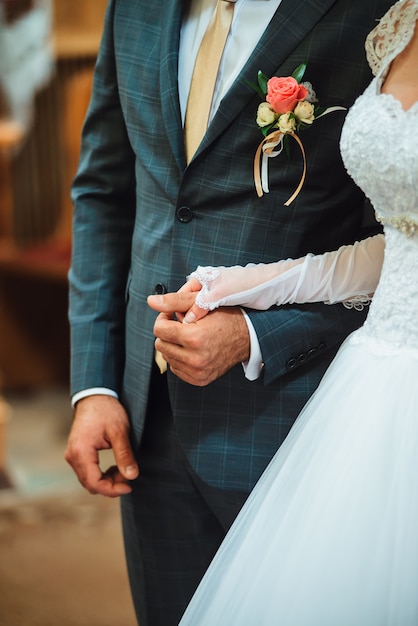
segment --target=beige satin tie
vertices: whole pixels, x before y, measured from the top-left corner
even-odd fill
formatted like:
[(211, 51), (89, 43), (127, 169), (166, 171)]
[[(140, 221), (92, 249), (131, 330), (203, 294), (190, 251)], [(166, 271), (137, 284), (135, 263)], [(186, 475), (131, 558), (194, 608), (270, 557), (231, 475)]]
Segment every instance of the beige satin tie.
[(207, 129), (209, 117), (219, 66), (232, 21), (235, 0), (218, 0), (216, 8), (201, 43), (197, 56), (192, 77), (185, 118), (185, 142), (187, 162), (191, 160), (199, 145)]

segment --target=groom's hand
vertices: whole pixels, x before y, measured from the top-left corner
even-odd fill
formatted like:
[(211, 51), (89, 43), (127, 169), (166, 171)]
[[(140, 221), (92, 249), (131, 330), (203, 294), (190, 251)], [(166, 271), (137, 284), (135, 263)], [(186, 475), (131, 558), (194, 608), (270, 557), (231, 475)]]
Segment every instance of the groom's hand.
[[(98, 394), (87, 397), (78, 401), (75, 408), (73, 425), (69, 436), (65, 453), (65, 458), (75, 472), (80, 482), (90, 493), (113, 497), (124, 495), (131, 491), (130, 481), (138, 476), (139, 470), (129, 440), (129, 421), (125, 410), (118, 400), (112, 397)], [(112, 449), (116, 464), (103, 471), (100, 466), (99, 451)]]
[(154, 333), (156, 337), (155, 348), (160, 351), (170, 366), (171, 371), (184, 381), (197, 386), (205, 386), (217, 379), (238, 363), (248, 360), (250, 352), (250, 341), (247, 325), (241, 310), (237, 307), (229, 307), (217, 309), (195, 323), (187, 324), (180, 323), (175, 317), (175, 311), (179, 308), (180, 302), (189, 308), (189, 300), (185, 300), (190, 294), (181, 293), (169, 294), (170, 299), (163, 295), (164, 308), (169, 300), (173, 302), (173, 310), (160, 313), (154, 325)]
[(205, 316), (209, 312), (196, 306), (195, 301), (196, 293), (190, 292), (180, 292), (169, 293), (162, 295), (150, 295), (147, 299), (148, 305), (153, 309), (157, 311), (172, 314), (173, 312), (179, 321), (184, 322), (185, 313), (198, 309), (198, 315), (194, 314), (194, 319), (189, 321), (195, 321)]
[(209, 311), (208, 309), (204, 309), (195, 304), (195, 300), (197, 293), (201, 290), (202, 286), (196, 279), (193, 278), (188, 281), (175, 293), (169, 293), (162, 295), (150, 295), (147, 300), (149, 306), (156, 311), (170, 313), (175, 312), (177, 319), (182, 322), (189, 323), (196, 321), (206, 316)]

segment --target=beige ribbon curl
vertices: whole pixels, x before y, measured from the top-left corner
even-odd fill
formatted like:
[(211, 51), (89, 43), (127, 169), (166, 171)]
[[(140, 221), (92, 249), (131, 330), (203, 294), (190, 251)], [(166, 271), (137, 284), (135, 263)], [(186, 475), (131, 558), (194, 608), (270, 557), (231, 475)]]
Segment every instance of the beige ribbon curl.
[(283, 133), (282, 131), (276, 130), (269, 134), (262, 140), (257, 149), (254, 160), (254, 181), (258, 197), (262, 197), (263, 193), (264, 192), (268, 193), (269, 190), (264, 187), (260, 171), (262, 167), (262, 160), (274, 157), (281, 153), (282, 148), (278, 151), (274, 152), (274, 149), (280, 144), (281, 144), (285, 135), (293, 137), (300, 147), (303, 159), (303, 170), (300, 181), (295, 191), (289, 199), (284, 203), (285, 207), (290, 205), (300, 192), (304, 183), (306, 175), (306, 157), (303, 145), (299, 137), (296, 133), (292, 132)]

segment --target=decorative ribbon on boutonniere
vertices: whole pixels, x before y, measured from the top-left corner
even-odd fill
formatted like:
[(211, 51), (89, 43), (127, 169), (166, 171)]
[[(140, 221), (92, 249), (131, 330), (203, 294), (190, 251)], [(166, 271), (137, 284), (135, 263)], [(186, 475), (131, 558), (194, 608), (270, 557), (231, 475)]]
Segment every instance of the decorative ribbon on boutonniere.
[(306, 156), (302, 142), (297, 133), (302, 130), (310, 127), (315, 120), (331, 112), (346, 109), (337, 105), (323, 110), (313, 104), (319, 102), (310, 82), (301, 82), (306, 69), (306, 64), (301, 64), (291, 76), (267, 78), (260, 70), (258, 74), (258, 85), (248, 83), (260, 96), (263, 101), (258, 108), (256, 121), (264, 137), (257, 149), (254, 160), (254, 181), (258, 197), (269, 192), (268, 179), (268, 167), (269, 159), (280, 155), (284, 148), (288, 150), (287, 140), (290, 136), (296, 141), (301, 151), (303, 162), (303, 169), (300, 181), (291, 197), (285, 203), (286, 207), (290, 205), (302, 189), (306, 175)]
[[(289, 206), (299, 193), (304, 183), (306, 175), (306, 157), (304, 148), (300, 139), (296, 133), (287, 131), (285, 134), (281, 130), (276, 130), (266, 136), (259, 145), (256, 152), (254, 160), (254, 179), (257, 195), (262, 198), (263, 192), (269, 193), (268, 180), (268, 159), (279, 155), (283, 150), (284, 137), (293, 137), (299, 145), (303, 159), (303, 170), (300, 181), (295, 191), (289, 199), (285, 202), (285, 206)], [(278, 146), (278, 150), (274, 149)]]

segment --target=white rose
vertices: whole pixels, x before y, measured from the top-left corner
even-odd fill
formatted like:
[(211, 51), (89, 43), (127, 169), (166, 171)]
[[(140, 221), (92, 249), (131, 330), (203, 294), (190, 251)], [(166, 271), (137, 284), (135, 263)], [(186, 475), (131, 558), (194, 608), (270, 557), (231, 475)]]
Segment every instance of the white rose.
[(306, 124), (312, 124), (315, 118), (314, 115), (314, 105), (306, 101), (302, 101), (297, 104), (294, 110), (294, 115), (302, 122)]
[(273, 124), (276, 118), (276, 114), (270, 105), (266, 102), (262, 102), (259, 106), (257, 112), (257, 116), (256, 121), (259, 127), (264, 127)]
[(293, 115), (289, 112), (280, 115), (278, 121), (277, 126), (281, 132), (285, 133), (290, 132), (294, 132), (296, 127), (296, 122)]

